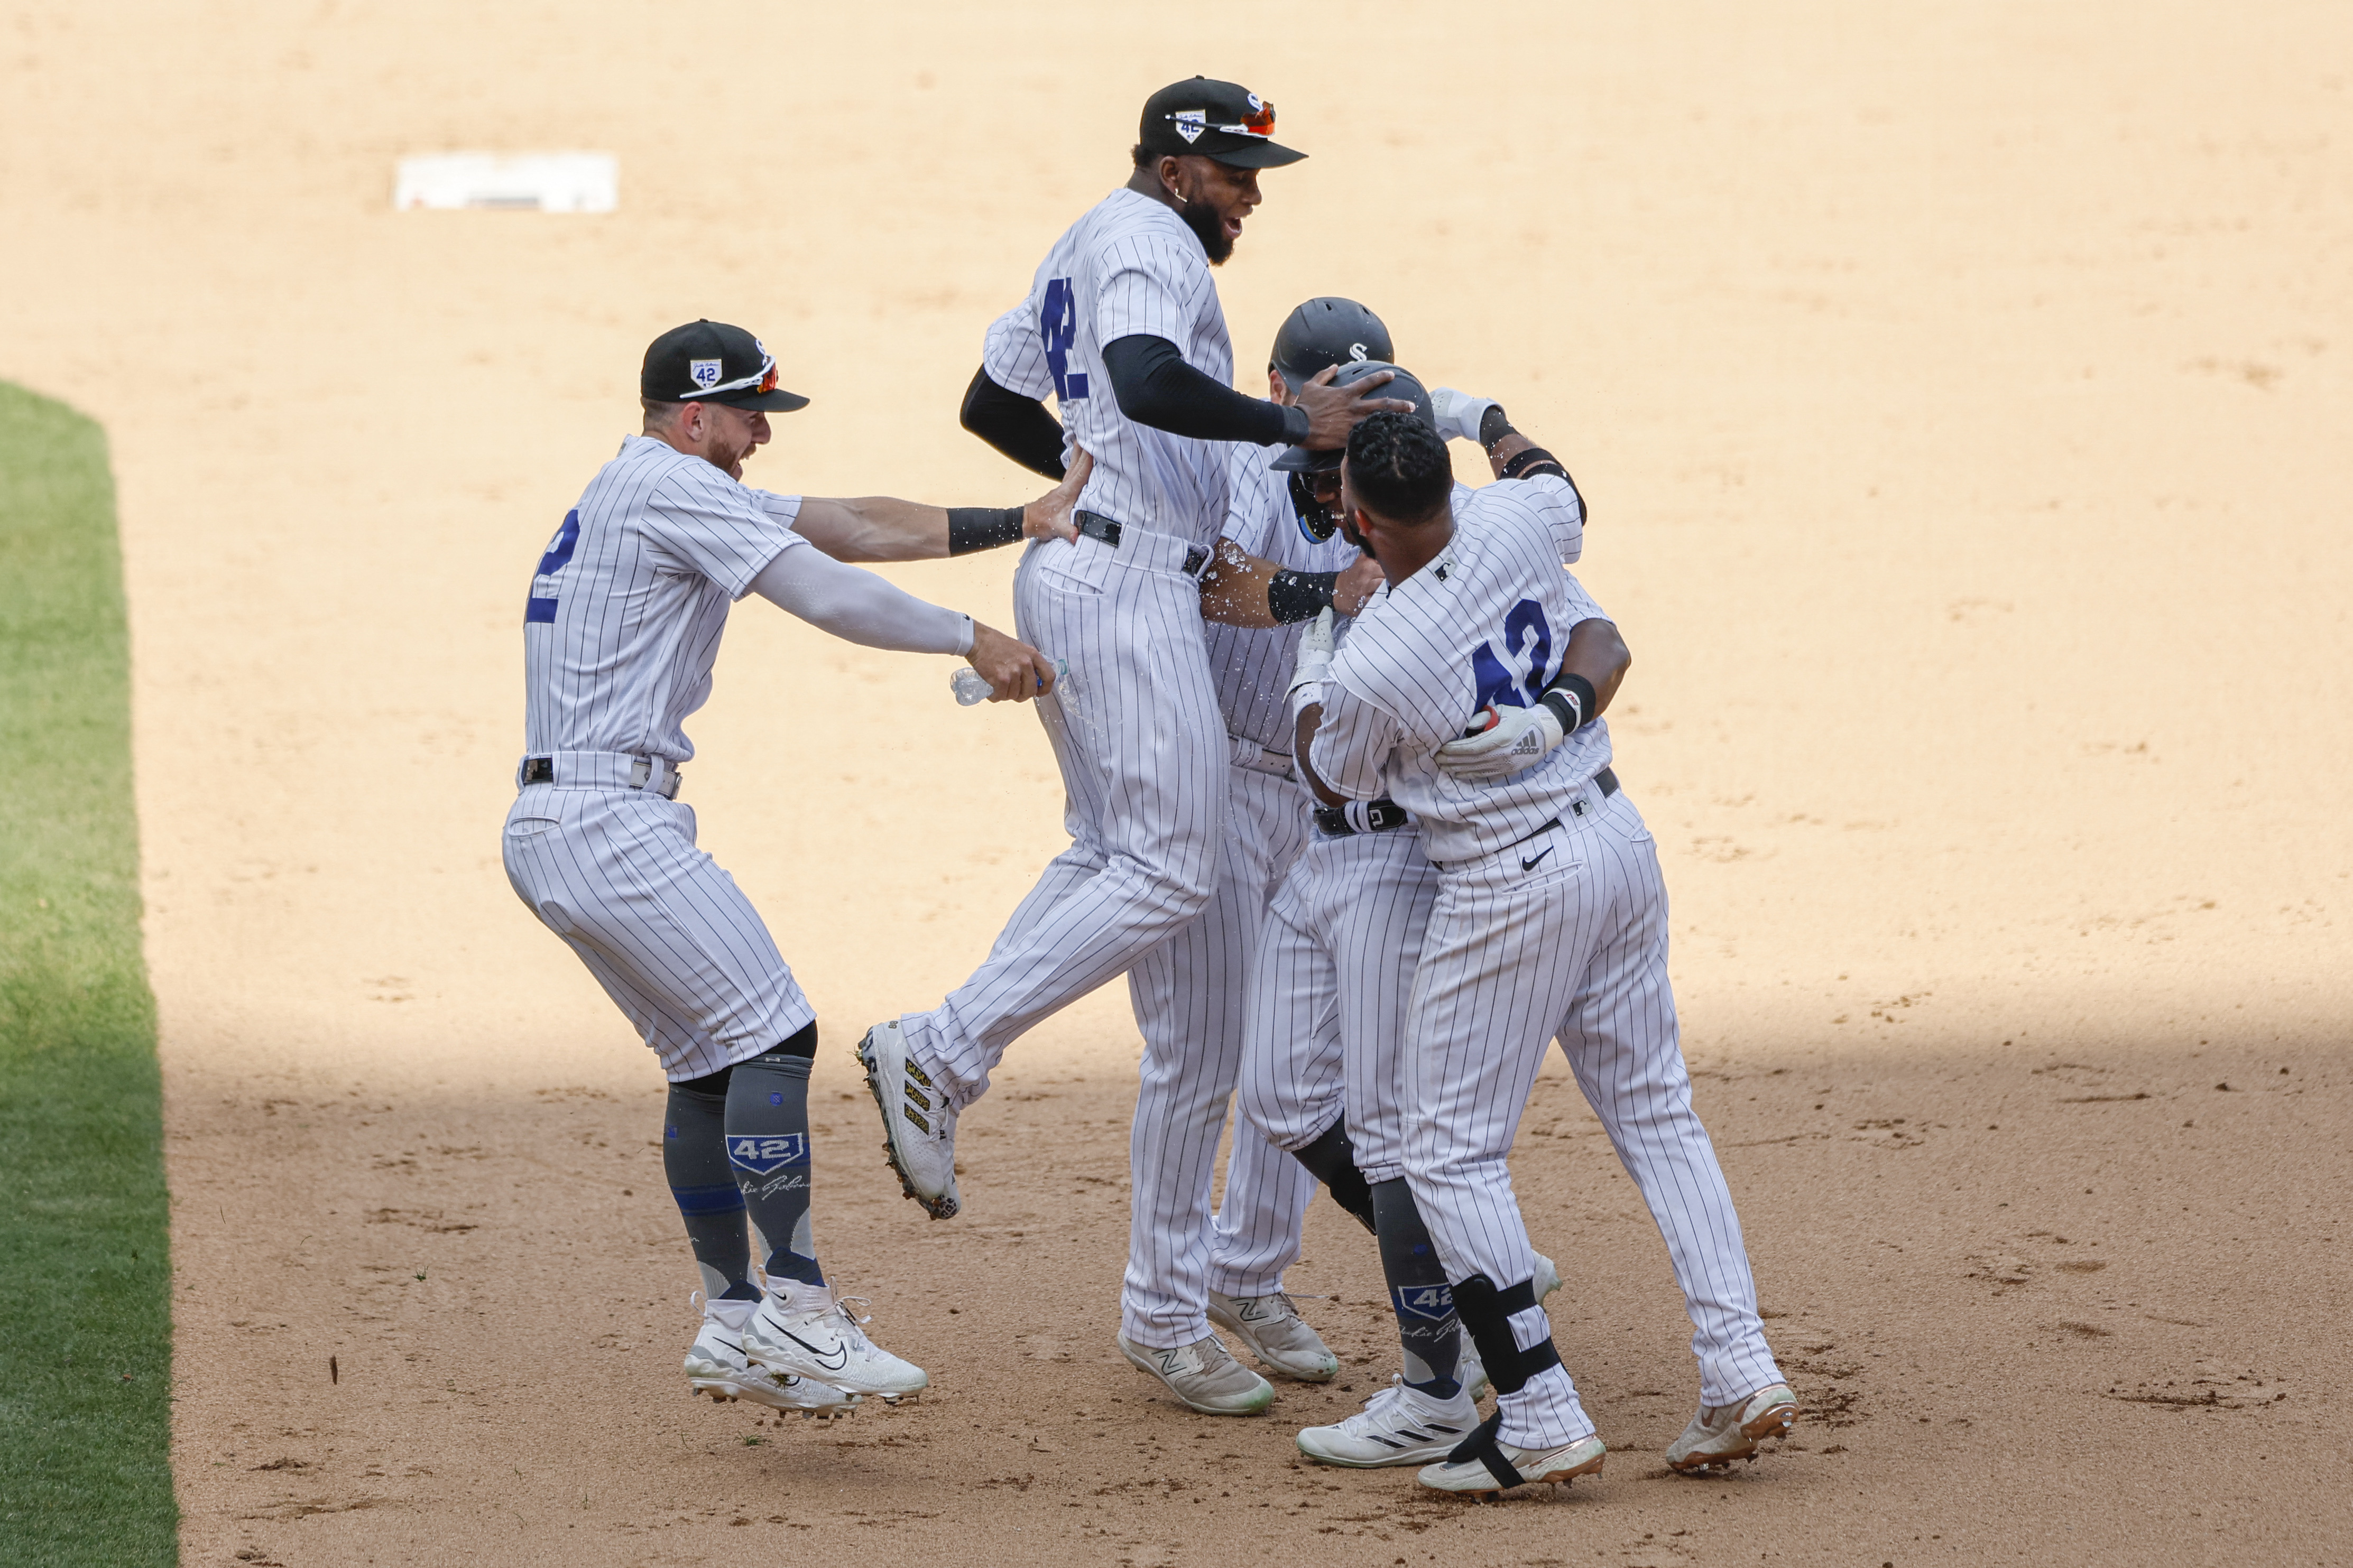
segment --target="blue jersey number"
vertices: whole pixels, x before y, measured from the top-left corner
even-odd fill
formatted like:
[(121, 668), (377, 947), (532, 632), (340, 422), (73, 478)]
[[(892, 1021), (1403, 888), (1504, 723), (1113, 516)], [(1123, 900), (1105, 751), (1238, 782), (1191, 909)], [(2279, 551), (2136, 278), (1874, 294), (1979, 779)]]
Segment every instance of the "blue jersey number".
[(1052, 279), (1048, 283), (1039, 317), (1043, 348), (1060, 402), (1080, 401), (1089, 396), (1089, 378), (1085, 373), (1069, 370), (1070, 352), (1076, 340), (1076, 306), (1074, 291), (1069, 279)]
[(1491, 642), (1482, 642), (1472, 654), (1477, 691), (1473, 711), (1499, 705), (1528, 707), (1536, 703), (1550, 678), (1551, 632), (1540, 603), (1523, 599), (1505, 616), (1502, 632), (1503, 656), (1499, 658)]
[[(576, 510), (567, 512), (559, 530), (538, 564), (537, 576), (544, 578), (559, 574), (572, 558), (576, 548), (579, 532), (578, 514)], [(557, 597), (533, 595), (526, 600), (525, 625), (554, 622), (559, 604)]]

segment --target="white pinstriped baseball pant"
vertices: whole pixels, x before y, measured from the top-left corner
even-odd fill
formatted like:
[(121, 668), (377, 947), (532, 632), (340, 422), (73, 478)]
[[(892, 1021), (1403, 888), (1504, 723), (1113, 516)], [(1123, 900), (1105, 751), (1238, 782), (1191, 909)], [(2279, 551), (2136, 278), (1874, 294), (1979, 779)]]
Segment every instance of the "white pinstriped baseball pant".
[(1092, 537), (1032, 542), (1015, 574), (1017, 631), (1047, 656), (1067, 661), (1067, 678), (1036, 703), (1066, 785), (1065, 826), (1073, 839), (1015, 910), (986, 961), (936, 1010), (902, 1018), (911, 1058), (961, 1107), (979, 1098), (1009, 1043), (1044, 1018), (1122, 974), (1208, 909), (1217, 888), (1228, 816), (1229, 748), (1207, 659), (1197, 579), (1180, 569), (1189, 548), (1182, 539), (1128, 527), (1117, 549)]
[(672, 1082), (698, 1079), (771, 1048), (814, 1020), (812, 1009), (755, 910), (727, 873), (695, 846), (696, 818), (691, 806), (644, 791), (535, 784), (521, 790), (506, 821), (503, 864), (521, 900), (570, 946), (658, 1056)]
[(1247, 1121), (1236, 1126), (1222, 1205), (1212, 1218), (1210, 1201), (1214, 1163), (1243, 1051), (1246, 976), (1271, 892), (1308, 835), (1305, 795), (1289, 780), (1238, 766), (1229, 770), (1230, 799), (1219, 891), (1203, 915), (1139, 959), (1127, 976), (1145, 1047), (1131, 1145), (1131, 1249), (1123, 1291), (1123, 1334), (1147, 1349), (1193, 1344), (1211, 1331), (1204, 1314), (1208, 1287), (1233, 1295), (1261, 1295), (1281, 1289), (1281, 1266), (1269, 1277), (1240, 1278), (1210, 1268), (1215, 1239), (1228, 1228), (1290, 1236), (1292, 1253), (1314, 1178), (1288, 1153), (1271, 1146)]
[[(1313, 838), (1286, 876), (1262, 927), (1249, 979), (1244, 1044), (1237, 1096), (1246, 1123), (1283, 1151), (1303, 1149), (1345, 1115), (1356, 1165), (1369, 1183), (1401, 1177), (1403, 1085), (1399, 1053), (1406, 1006), (1439, 876), (1410, 827), (1385, 833)], [(1244, 1283), (1278, 1280), (1299, 1254), (1298, 1222), (1244, 1227), (1240, 1211), (1221, 1217), (1211, 1276)]]
[[(1558, 826), (1501, 852), (1443, 869), (1414, 983), (1403, 1053), (1409, 1098), (1404, 1120), (1406, 1176), (1451, 1279), (1481, 1272), (1502, 1287), (1530, 1278), (1535, 1258), (1508, 1172), (1508, 1154), (1547, 1043), (1555, 1037), (1662, 1230), (1694, 1322), (1703, 1405), (1725, 1405), (1780, 1379), (1757, 1313), (1755, 1287), (1736, 1212), (1707, 1133), (1693, 1110), (1668, 974), (1667, 904), (1652, 837), (1628, 796), (1588, 787)], [(1551, 1370), (1501, 1401), (1503, 1439), (1525, 1447), (1554, 1447), (1592, 1431), (1564, 1368)], [(1511, 1319), (1523, 1349), (1550, 1332), (1541, 1307)]]

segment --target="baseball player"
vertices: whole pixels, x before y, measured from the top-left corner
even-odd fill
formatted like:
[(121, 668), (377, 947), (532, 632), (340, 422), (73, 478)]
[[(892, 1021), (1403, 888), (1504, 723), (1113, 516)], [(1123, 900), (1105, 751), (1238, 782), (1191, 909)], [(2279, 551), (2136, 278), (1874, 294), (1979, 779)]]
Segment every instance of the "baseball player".
[(663, 1160), (703, 1281), (705, 1321), (685, 1363), (692, 1391), (830, 1417), (870, 1393), (894, 1401), (926, 1385), (924, 1372), (874, 1344), (825, 1283), (811, 1238), (807, 1085), (818, 1034), (812, 1011), (758, 914), (725, 871), (695, 847), (695, 814), (677, 800), (680, 765), (694, 754), (681, 723), (705, 702), (731, 602), (754, 593), (831, 634), (871, 647), (963, 655), (1004, 700), (1051, 689), (1052, 668), (1034, 648), (833, 558), (915, 558), (1064, 531), (1084, 465), (1054, 494), (1027, 508), (942, 510), (880, 497), (850, 501), (770, 494), (740, 483), (744, 460), (769, 438), (767, 414), (802, 408), (807, 400), (778, 388), (776, 361), (743, 329), (701, 321), (666, 332), (649, 347), (640, 375), (645, 426), (592, 480), (539, 561), (524, 611), (527, 751), (504, 831), (504, 863), (516, 893), (575, 952), (660, 1058), (670, 1080)]
[[(1314, 838), (1282, 882), (1251, 968), (1240, 1097), (1246, 1118), (1298, 1157), (1378, 1239), (1404, 1351), (1404, 1372), (1354, 1417), (1299, 1434), (1301, 1450), (1324, 1463), (1366, 1467), (1423, 1462), (1449, 1451), (1474, 1425), (1482, 1370), (1461, 1344), (1444, 1276), (1403, 1178), (1399, 1139), (1402, 1094), (1398, 1079), (1402, 1013), (1437, 881), (1408, 812), (1386, 801), (1318, 812)], [(1563, 563), (1581, 552), (1584, 503), (1560, 464), (1510, 428), (1497, 405), (1443, 388), (1429, 395), (1402, 370), (1388, 386), (1416, 403), (1416, 417), (1456, 434), (1487, 435), (1500, 479), (1551, 531)], [(1303, 527), (1327, 533), (1338, 529), (1339, 455), (1292, 451), (1277, 461), (1296, 488)], [(1220, 1233), (1218, 1269), (1276, 1275), (1297, 1257), (1297, 1232)], [(1622, 648), (1599, 621), (1569, 657), (1613, 688)], [(1558, 1275), (1539, 1257), (1539, 1298), (1558, 1285)], [(1454, 485), (1457, 508), (1477, 503), (1477, 492)], [(1342, 379), (1378, 368), (1352, 364)]]
[(1738, 1226), (1704, 1130), (1691, 1111), (1667, 980), (1664, 896), (1651, 836), (1609, 769), (1609, 740), (1598, 700), (1570, 704), (1562, 741), (1525, 769), (1493, 779), (1458, 777), (1441, 768), (1437, 754), (1487, 710), (1546, 702), (1582, 627), (1604, 616), (1560, 563), (1557, 536), (1510, 486), (1493, 486), (1458, 510), (1443, 439), (1425, 422), (1391, 416), (1368, 420), (1351, 437), (1342, 471), (1342, 517), (1390, 577), (1335, 656), (1320, 637), (1304, 638), (1294, 688), (1302, 771), (1328, 805), (1389, 800), (1412, 814), (1439, 877), (1407, 1006), (1404, 1042), (1403, 1173), (1451, 1284), (1452, 1304), (1498, 1394), (1495, 1413), (1419, 1478), (1433, 1489), (1478, 1495), (1599, 1471), (1606, 1453), (1554, 1348), (1535, 1286), (1536, 1261), (1511, 1186), (1506, 1156), (1546, 1042), (1556, 1035), (1630, 1169), (1650, 1167), (1646, 1198), (1698, 1213), (1682, 1234), (1703, 1256), (1678, 1258), (1702, 1365), (1702, 1411), (1668, 1455), (1678, 1468), (1725, 1461), (1788, 1429), (1796, 1404), (1765, 1342)]
[[(1303, 156), (1273, 142), (1273, 106), (1237, 85), (1197, 78), (1161, 89), (1145, 105), (1130, 181), (1084, 215), (1051, 247), (1025, 300), (992, 324), (965, 419), (1001, 417), (1044, 458), (1052, 421), (1041, 399), (1057, 399), (1063, 456), (1086, 451), (1096, 466), (1080, 498), (1077, 540), (1033, 544), (1015, 575), (1017, 627), (1070, 670), (1068, 682), (1039, 703), (1066, 786), (1071, 847), (1050, 864), (976, 973), (934, 1010), (877, 1023), (859, 1047), (903, 1191), (938, 1219), (956, 1213), (953, 1130), (1010, 1042), (1045, 1017), (1134, 966), (1209, 909), (1225, 859), (1233, 751), (1205, 644), (1201, 582), (1229, 510), (1231, 443), (1336, 447), (1357, 419), (1388, 405), (1369, 381), (1346, 389), (1311, 380), (1289, 405), (1247, 397), (1231, 389), (1231, 345), (1209, 269), (1226, 259), (1260, 198), (1257, 173)], [(1148, 1290), (1132, 1291), (1123, 1350), (1196, 1410), (1239, 1415), (1263, 1408), (1272, 1391), (1234, 1361), (1189, 1301), (1151, 1303)], [(1139, 1209), (1171, 1215), (1190, 1206), (1200, 1155), (1187, 1133), (1177, 1147), (1139, 1152)], [(1285, 612), (1311, 616), (1333, 598), (1335, 583), (1290, 582)]]

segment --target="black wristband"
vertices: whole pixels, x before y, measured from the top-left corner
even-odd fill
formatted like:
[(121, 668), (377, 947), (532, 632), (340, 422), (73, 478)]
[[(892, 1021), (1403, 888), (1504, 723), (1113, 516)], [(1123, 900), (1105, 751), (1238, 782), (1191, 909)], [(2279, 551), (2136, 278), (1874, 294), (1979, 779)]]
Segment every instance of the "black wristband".
[(1542, 474), (1565, 479), (1569, 478), (1563, 465), (1546, 449), (1533, 446), (1524, 449), (1504, 462), (1499, 477), (1507, 479), (1528, 478)]
[(1591, 682), (1580, 676), (1564, 671), (1544, 692), (1540, 700), (1553, 710), (1562, 726), (1564, 736), (1573, 733), (1593, 716), (1597, 702), (1597, 695)]
[(1268, 589), (1269, 610), (1278, 624), (1291, 624), (1311, 620), (1334, 604), (1337, 572), (1303, 573), (1280, 568), (1273, 575)]
[(999, 547), (1020, 541), (1023, 536), (1024, 507), (1005, 508), (948, 508), (948, 553), (953, 556)]
[(1509, 422), (1501, 405), (1491, 403), (1482, 412), (1478, 436), (1482, 448), (1491, 449), (1506, 436), (1516, 433)]

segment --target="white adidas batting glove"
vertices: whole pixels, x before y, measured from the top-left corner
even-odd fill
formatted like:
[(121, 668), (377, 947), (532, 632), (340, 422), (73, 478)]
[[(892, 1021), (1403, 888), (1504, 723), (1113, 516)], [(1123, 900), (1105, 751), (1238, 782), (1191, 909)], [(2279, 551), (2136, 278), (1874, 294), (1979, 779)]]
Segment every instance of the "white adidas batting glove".
[(1444, 437), (1462, 439), (1479, 445), (1481, 426), (1485, 410), (1494, 405), (1494, 401), (1446, 387), (1437, 387), (1430, 392), (1437, 429)]
[(1335, 648), (1335, 612), (1327, 605), (1302, 635), (1297, 653), (1293, 675), (1289, 689), (1296, 712), (1299, 694), (1303, 688), (1317, 686), (1328, 680)]
[(1501, 707), (1485, 710), (1495, 715), (1493, 723), (1477, 734), (1446, 742), (1435, 753), (1440, 769), (1455, 778), (1482, 783), (1499, 781), (1535, 764), (1565, 738), (1561, 721), (1549, 706), (1540, 704), (1532, 708)]

